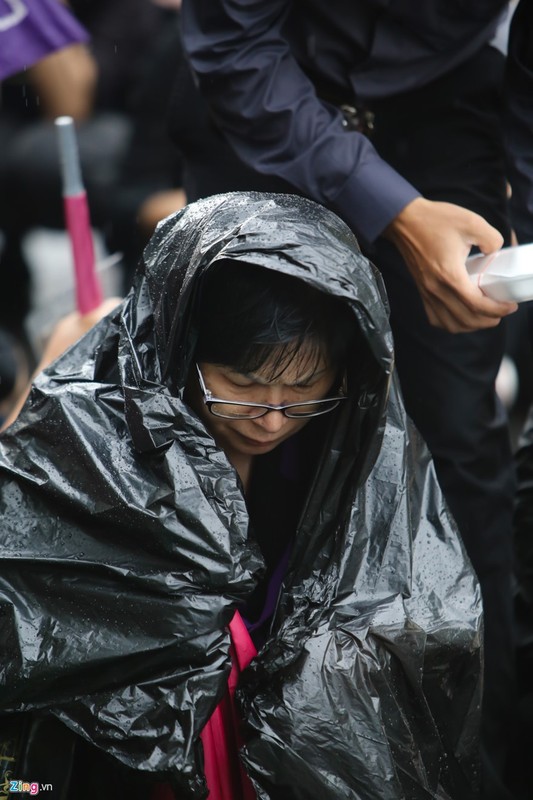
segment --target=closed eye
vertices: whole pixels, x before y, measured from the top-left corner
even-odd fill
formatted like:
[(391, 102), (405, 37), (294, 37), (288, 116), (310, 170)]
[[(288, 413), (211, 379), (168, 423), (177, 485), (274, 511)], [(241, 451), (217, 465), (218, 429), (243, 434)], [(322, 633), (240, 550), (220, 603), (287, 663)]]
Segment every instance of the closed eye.
[(239, 389), (249, 389), (255, 385), (257, 385), (252, 382), (247, 382), (243, 383), (235, 381), (236, 380), (229, 379), (228, 383), (232, 386)]

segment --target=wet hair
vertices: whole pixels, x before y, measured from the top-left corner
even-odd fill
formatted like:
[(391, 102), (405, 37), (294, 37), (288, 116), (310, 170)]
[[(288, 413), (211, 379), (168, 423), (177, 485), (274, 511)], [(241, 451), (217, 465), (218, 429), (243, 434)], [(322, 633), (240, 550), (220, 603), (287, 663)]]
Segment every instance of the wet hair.
[(240, 262), (222, 261), (212, 267), (205, 276), (200, 295), (197, 316), (199, 335), (195, 353), (195, 360), (224, 365), (246, 375), (267, 369), (267, 379), (273, 380), (279, 377), (297, 357), (303, 370), (317, 365), (323, 357), (328, 366), (339, 369), (346, 364), (348, 353), (354, 342), (356, 323), (347, 306), (339, 300), (314, 288), (304, 281), (275, 271)]

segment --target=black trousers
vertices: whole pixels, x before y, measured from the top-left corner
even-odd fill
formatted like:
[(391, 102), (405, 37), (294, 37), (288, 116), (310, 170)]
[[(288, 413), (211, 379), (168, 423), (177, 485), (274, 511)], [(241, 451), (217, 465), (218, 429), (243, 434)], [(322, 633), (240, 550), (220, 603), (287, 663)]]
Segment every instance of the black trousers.
[[(495, 329), (467, 334), (450, 334), (429, 325), (417, 290), (395, 247), (381, 240), (367, 254), (382, 272), (389, 296), (398, 370), (407, 410), (429, 445), (443, 490), (481, 584), (485, 617), (485, 684), (483, 718), (483, 800), (503, 800), (507, 796), (502, 781), (513, 699), (512, 535), (511, 526), (514, 478), (506, 416), (495, 394), (494, 384), (504, 347), (504, 323)], [(370, 106), (375, 113), (374, 144), (381, 155), (429, 199), (452, 202), (479, 213), (509, 240), (505, 178), (500, 115), (504, 59), (495, 49), (486, 46), (475, 58), (427, 87)], [(243, 189), (295, 191), (280, 181), (272, 181), (245, 168), (225, 146), (220, 136), (212, 129), (210, 148), (187, 147), (187, 136), (178, 140), (184, 150), (190, 182), (187, 188), (190, 200), (220, 191)], [(197, 98), (199, 121), (207, 119)]]
[[(396, 250), (380, 240), (371, 255), (383, 274), (390, 302), (398, 370), (407, 409), (432, 451), (439, 480), (481, 584), (485, 617), (484, 768), (484, 798), (505, 798), (501, 782), (511, 723), (510, 712), (514, 698), (512, 583), (512, 513), (514, 478), (506, 417), (493, 389), (505, 342), (504, 323), (490, 330), (454, 335), (429, 326), (419, 297)], [(504, 60), (500, 53), (488, 46), (469, 62), (429, 86), (375, 106), (375, 145), (379, 153), (429, 199), (456, 203), (478, 213), (499, 230), (509, 244), (504, 157), (501, 136), (501, 96)]]

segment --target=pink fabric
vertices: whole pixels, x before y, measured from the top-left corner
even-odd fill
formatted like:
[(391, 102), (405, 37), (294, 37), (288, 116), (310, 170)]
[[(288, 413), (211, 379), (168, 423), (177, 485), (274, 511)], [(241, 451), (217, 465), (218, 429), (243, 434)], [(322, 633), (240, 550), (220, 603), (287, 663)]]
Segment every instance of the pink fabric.
[(239, 731), (239, 720), (235, 708), (234, 697), (240, 674), (248, 665), (257, 652), (240, 614), (236, 612), (229, 626), (231, 638), (232, 669), (228, 681), (228, 691), (202, 732), (201, 737), (204, 750), (205, 775), (209, 790), (209, 800), (256, 800), (256, 794), (250, 781), (243, 768), (238, 755), (239, 748), (242, 743)]
[(74, 263), (76, 284), (76, 302), (78, 311), (82, 314), (86, 314), (98, 307), (102, 301), (102, 292), (99, 280), (95, 270), (95, 263), (93, 239), (86, 194), (82, 192), (81, 194), (64, 198), (64, 206), (67, 229), (70, 237)]
[[(257, 652), (240, 614), (236, 612), (230, 624), (232, 667), (228, 681), (228, 690), (201, 733), (204, 755), (205, 776), (209, 790), (209, 800), (256, 800), (256, 793), (239, 760), (238, 751), (242, 742), (239, 733), (239, 722), (234, 703), (234, 697), (240, 674), (248, 665)], [(152, 794), (151, 800), (176, 800), (172, 791), (168, 785), (159, 785)]]

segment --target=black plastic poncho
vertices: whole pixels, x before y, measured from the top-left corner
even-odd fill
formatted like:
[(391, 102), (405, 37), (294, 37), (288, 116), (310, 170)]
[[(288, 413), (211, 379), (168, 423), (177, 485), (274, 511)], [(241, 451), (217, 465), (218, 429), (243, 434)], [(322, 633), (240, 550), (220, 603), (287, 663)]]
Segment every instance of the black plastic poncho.
[(249, 532), (247, 511), (236, 472), (182, 398), (196, 337), (191, 313), (201, 274), (218, 258), (235, 259), (291, 274), (348, 303), (367, 342), (367, 352), (354, 352), (349, 369), (362, 370), (360, 395), (336, 415), (299, 525), (270, 640), (244, 676), (240, 696), (248, 741), (242, 756), (260, 798), (419, 800), (475, 797), (480, 691), (480, 600), (476, 580), (440, 492), (428, 452), (404, 412), (393, 368), (393, 350), (383, 289), (374, 269), (361, 255), (351, 231), (336, 217), (312, 202), (288, 196), (237, 194), (203, 200), (161, 223), (148, 246), (133, 289), (122, 305), (41, 375), (22, 414), (1, 440), (0, 711), (47, 709), (75, 731), (134, 769), (167, 774), (195, 797), (204, 797), (199, 734), (224, 691), (229, 669), (227, 625), (236, 607), (252, 592), (262, 560)]

